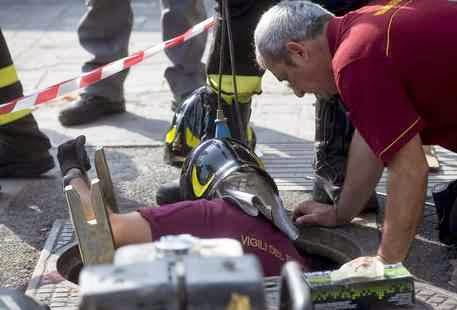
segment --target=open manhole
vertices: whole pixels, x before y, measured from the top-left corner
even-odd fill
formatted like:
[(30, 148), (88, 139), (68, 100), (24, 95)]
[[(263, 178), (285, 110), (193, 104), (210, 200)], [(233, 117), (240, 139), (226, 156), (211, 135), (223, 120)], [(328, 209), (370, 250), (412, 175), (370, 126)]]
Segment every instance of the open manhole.
[[(72, 225), (66, 221), (58, 220), (54, 224), (28, 287), (27, 294), (48, 305), (53, 309), (77, 310), (79, 302), (79, 287), (77, 283), (82, 266), (78, 248), (75, 242)], [(364, 254), (364, 245), (357, 240), (350, 240), (344, 235), (333, 234), (331, 229), (320, 229), (320, 232), (305, 231), (307, 238), (302, 238), (299, 243), (299, 248), (306, 248), (305, 254), (320, 258), (312, 268), (316, 270), (335, 267), (354, 257)], [(417, 305), (411, 309), (457, 309), (457, 298), (453, 293), (440, 289), (428, 284), (417, 282), (416, 287), (416, 293)], [(269, 309), (277, 309), (278, 278), (269, 278), (265, 284), (268, 295)]]
[[(77, 244), (73, 244), (64, 250), (57, 260), (57, 272), (64, 278), (69, 281), (73, 283), (78, 284), (79, 279), (79, 275), (83, 267), (83, 265)], [(312, 254), (308, 251), (299, 249), (300, 254), (308, 258), (309, 268), (314, 271), (318, 271), (334, 269), (339, 268), (337, 267), (341, 264), (336, 261), (330, 258), (316, 254)]]
[(71, 246), (64, 250), (57, 260), (57, 270), (60, 275), (67, 280), (73, 283), (78, 284), (79, 275), (83, 267), (83, 263), (80, 254), (79, 249), (76, 243), (71, 245)]
[[(309, 270), (313, 271), (332, 270), (337, 268), (346, 262), (365, 254), (362, 248), (342, 233), (331, 229), (319, 228), (309, 228), (301, 232), (299, 239), (295, 244), (297, 249), (302, 256), (306, 258)], [(78, 245), (74, 242), (61, 249), (58, 254), (56, 265), (58, 273), (67, 280), (73, 283), (78, 284), (79, 275), (83, 267)]]
[[(65, 279), (73, 283), (78, 284), (79, 274), (83, 267), (83, 265), (77, 244), (73, 244), (62, 252), (62, 253), (57, 260), (57, 270)], [(299, 249), (302, 254), (307, 257), (310, 264), (310, 269), (314, 271), (336, 269), (341, 263), (327, 257), (315, 254), (310, 254), (310, 252), (304, 249)], [(268, 295), (268, 310), (278, 309), (278, 277), (273, 277), (268, 279), (265, 284)], [(434, 308), (418, 300), (413, 310), (426, 309), (430, 310)], [(387, 310), (393, 308), (382, 306), (369, 307), (373, 310)], [(343, 255), (336, 259), (343, 259), (345, 261), (353, 252), (347, 254), (341, 253)], [(308, 241), (304, 240), (300, 240), (299, 245), (306, 245)], [(319, 248), (326, 253), (328, 253), (327, 247), (323, 247)], [(319, 252), (318, 247), (313, 250)]]

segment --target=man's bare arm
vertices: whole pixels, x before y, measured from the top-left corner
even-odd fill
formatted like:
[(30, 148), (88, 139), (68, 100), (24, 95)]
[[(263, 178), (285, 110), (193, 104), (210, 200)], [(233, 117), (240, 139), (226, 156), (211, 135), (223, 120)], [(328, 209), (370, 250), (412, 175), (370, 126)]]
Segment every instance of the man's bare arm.
[(382, 174), (383, 168), (383, 163), (373, 152), (356, 129), (353, 136), (348, 157), (348, 162), (347, 171), (341, 195), (337, 205), (337, 216), (336, 220), (337, 224), (343, 224), (349, 222), (362, 211), (374, 190)]
[(312, 201), (305, 201), (296, 206), (294, 212), (294, 217), (298, 224), (305, 224), (329, 226), (334, 226), (348, 223), (361, 212), (373, 191), (383, 171), (383, 165), (380, 159), (376, 157), (358, 131), (356, 130), (352, 139), (348, 159), (348, 163), (346, 176), (341, 195), (336, 207)]
[(422, 147), (421, 138), (417, 135), (408, 142), (395, 156), (389, 165), (388, 194), (386, 212), (384, 221), (382, 242), (378, 250), (378, 255), (382, 257), (385, 261), (392, 263), (403, 261), (406, 257), (411, 243), (415, 235), (417, 227), (422, 219), (427, 182), (428, 167)]
[[(133, 212), (121, 214), (114, 214), (108, 207), (107, 209), (108, 215), (112, 230), (115, 247), (117, 248), (125, 245), (148, 242), (152, 242), (152, 236), (150, 227), (147, 221), (137, 212)], [(95, 219), (95, 215), (91, 199), (90, 187), (84, 177), (77, 177), (70, 180), (70, 185), (77, 191), (80, 198), (84, 214), (87, 221)], [(73, 168), (69, 173), (73, 172)]]

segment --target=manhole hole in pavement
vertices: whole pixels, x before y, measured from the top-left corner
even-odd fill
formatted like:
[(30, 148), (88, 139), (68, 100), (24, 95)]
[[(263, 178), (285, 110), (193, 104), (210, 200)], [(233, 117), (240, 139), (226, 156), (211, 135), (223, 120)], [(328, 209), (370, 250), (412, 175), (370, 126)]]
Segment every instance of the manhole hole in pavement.
[[(80, 271), (82, 267), (78, 249), (74, 241), (73, 229), (71, 224), (62, 220), (57, 220), (54, 224), (36, 267), (27, 290), (28, 295), (50, 306), (51, 309), (62, 309), (69, 310), (78, 309), (79, 299), (79, 288), (76, 282)], [(424, 283), (416, 282), (416, 295), (417, 303), (415, 307), (407, 309), (457, 309), (457, 299), (455, 294)], [(268, 278), (265, 283), (267, 293), (268, 309), (277, 309), (278, 282), (278, 278)], [(325, 267), (334, 262), (341, 263), (351, 258), (353, 254), (341, 254), (340, 250), (332, 252), (329, 247), (325, 247), (329, 252), (324, 254), (323, 256), (331, 257), (326, 263)], [(318, 245), (315, 245), (315, 249), (311, 251), (312, 254), (319, 253)], [(330, 252), (330, 256), (326, 255)]]
[(74, 245), (65, 250), (57, 259), (57, 271), (67, 280), (76, 284), (78, 284), (79, 274), (83, 267), (83, 265), (80, 254), (77, 244)]

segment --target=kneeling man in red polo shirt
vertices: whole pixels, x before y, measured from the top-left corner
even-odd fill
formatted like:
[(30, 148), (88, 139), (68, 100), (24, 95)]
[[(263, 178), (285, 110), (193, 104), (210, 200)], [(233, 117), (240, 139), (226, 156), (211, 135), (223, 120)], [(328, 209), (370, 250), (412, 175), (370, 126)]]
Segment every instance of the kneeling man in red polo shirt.
[[(130, 244), (157, 241), (161, 236), (170, 235), (189, 234), (202, 238), (230, 238), (238, 240), (242, 245), (244, 252), (256, 255), (262, 266), (265, 276), (278, 275), (283, 264), (289, 260), (297, 261), (308, 271), (305, 262), (292, 243), (298, 236), (296, 228), (284, 217), (285, 213), (279, 198), (275, 183), (261, 167), (255, 154), (242, 145), (232, 141), (209, 140), (203, 143), (193, 151), (183, 168), (181, 179), (181, 188), (183, 195), (189, 199), (181, 202), (157, 207), (149, 207), (140, 209), (136, 212), (117, 214), (108, 210), (114, 241), (116, 247)], [(86, 171), (91, 167), (84, 147), (85, 137), (81, 136), (59, 146), (58, 151), (59, 162), (64, 179), (64, 185), (72, 185), (81, 198), (83, 210), (87, 220), (95, 218), (90, 199), (90, 192), (87, 180)], [(200, 196), (213, 199), (196, 199)]]
[(297, 223), (331, 226), (347, 223), (360, 212), (377, 184), (384, 167), (388, 168), (388, 195), (382, 241), (378, 250), (379, 257), (391, 263), (404, 260), (422, 217), (427, 184), (428, 169), (422, 145), (439, 145), (457, 152), (457, 2), (445, 0), (374, 0), (368, 5), (338, 18), (321, 7), (306, 1), (283, 1), (266, 12), (258, 23), (255, 33), (256, 56), (260, 65), (269, 70), (280, 80), (286, 80), (297, 96), (312, 92), (327, 97), (339, 92), (356, 131), (352, 139), (349, 155), (346, 178), (340, 198), (335, 207), (311, 201), (305, 201), (298, 205), (295, 215)]

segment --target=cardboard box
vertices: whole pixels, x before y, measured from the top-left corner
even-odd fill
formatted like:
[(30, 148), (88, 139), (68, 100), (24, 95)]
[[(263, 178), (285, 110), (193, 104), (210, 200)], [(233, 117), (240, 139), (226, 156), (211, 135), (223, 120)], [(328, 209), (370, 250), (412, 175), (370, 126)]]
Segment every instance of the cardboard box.
[(413, 278), (407, 269), (401, 263), (390, 265), (384, 265), (384, 274), (375, 278), (359, 278), (349, 277), (345, 280), (339, 281), (332, 281), (331, 275), (332, 271), (305, 273), (305, 282), (310, 288), (313, 304), (313, 309), (317, 310), (354, 309), (370, 309), (373, 305), (398, 306), (405, 306), (415, 304), (414, 283)]

